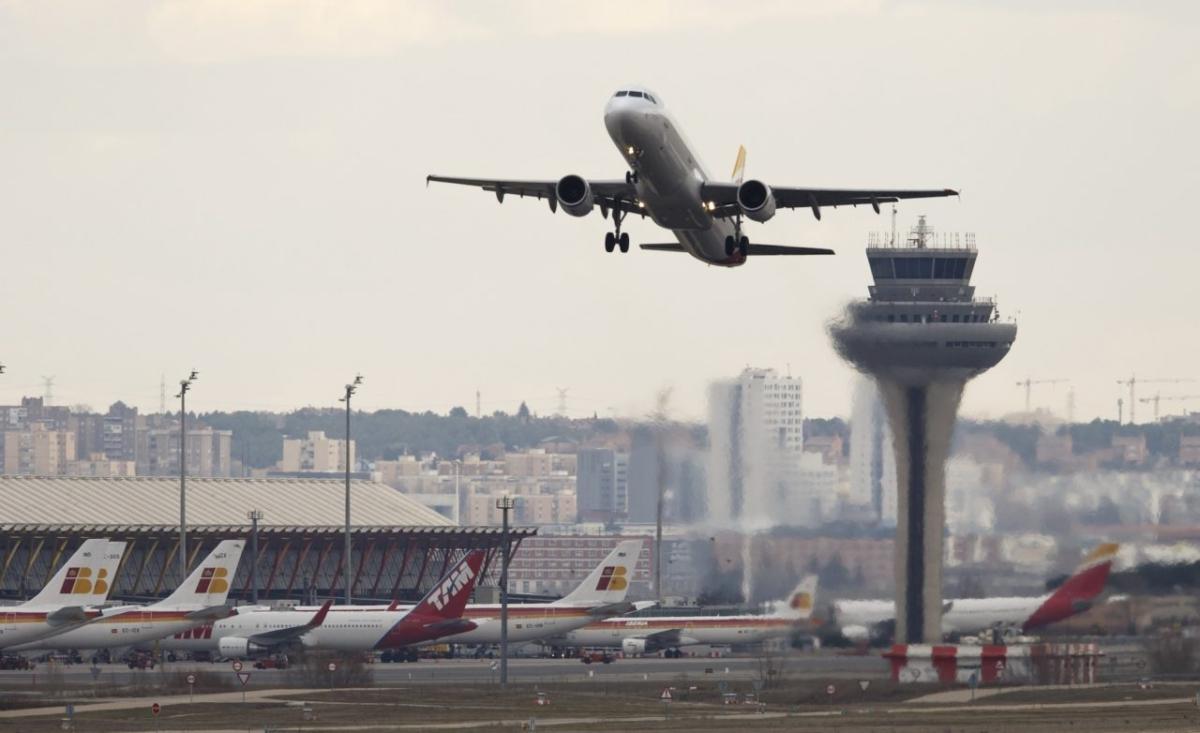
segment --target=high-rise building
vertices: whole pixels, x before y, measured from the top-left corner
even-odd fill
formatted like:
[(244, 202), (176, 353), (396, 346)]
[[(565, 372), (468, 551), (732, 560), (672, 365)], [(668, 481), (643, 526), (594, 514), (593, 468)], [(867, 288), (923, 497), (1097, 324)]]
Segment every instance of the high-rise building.
[(76, 433), (70, 430), (54, 430), (41, 423), (34, 423), (24, 430), (8, 430), (3, 432), (3, 473), (11, 475), (57, 476), (66, 474), (69, 463), (76, 459)]
[(609, 522), (624, 519), (628, 514), (628, 454), (609, 448), (580, 449), (577, 455), (576, 497), (577, 501), (578, 521)]
[(783, 511), (790, 506), (811, 506), (814, 502), (788, 495), (792, 492), (805, 490), (800, 477), (800, 462), (803, 452), (802, 384), (800, 379), (779, 375), (772, 369), (748, 369), (735, 380), (716, 382), (709, 387), (709, 420), (710, 457), (708, 476), (708, 502), (710, 518), (718, 521), (731, 518), (743, 526), (769, 526), (779, 524), (817, 525), (823, 518), (807, 512), (791, 517)]
[(868, 378), (860, 378), (854, 389), (852, 408), (850, 446), (850, 491), (847, 500), (856, 508), (866, 508), (870, 517), (884, 524), (894, 525), (896, 517), (896, 487), (895, 458), (892, 450), (890, 430), (887, 425), (885, 410), (876, 385)]
[[(337, 473), (346, 471), (346, 440), (328, 438), (323, 431), (310, 431), (305, 438), (284, 438), (282, 457), (278, 464), (278, 471), (285, 473), (309, 472), (314, 473)], [(355, 442), (350, 440), (350, 465), (355, 466)]]
[[(174, 475), (179, 472), (179, 424), (169, 418), (151, 416), (147, 423), (138, 429), (136, 447), (138, 476), (151, 476)], [(199, 426), (194, 428), (189, 427), (186, 442), (188, 475), (200, 477), (230, 477), (232, 472), (232, 458), (231, 453), (232, 431)]]
[(972, 236), (937, 237), (922, 216), (906, 242), (871, 240), (866, 252), (874, 281), (867, 300), (854, 302), (847, 308), (844, 319), (831, 327), (831, 334), (842, 357), (874, 378), (882, 395), (892, 433), (897, 472), (897, 529), (896, 564), (897, 598), (896, 638), (899, 643), (935, 643), (941, 639), (943, 538), (945, 525), (945, 466), (959, 403), (966, 382), (995, 365), (1008, 353), (1016, 337), (1016, 324), (1000, 322), (994, 300), (977, 298), (970, 282), (977, 256)]

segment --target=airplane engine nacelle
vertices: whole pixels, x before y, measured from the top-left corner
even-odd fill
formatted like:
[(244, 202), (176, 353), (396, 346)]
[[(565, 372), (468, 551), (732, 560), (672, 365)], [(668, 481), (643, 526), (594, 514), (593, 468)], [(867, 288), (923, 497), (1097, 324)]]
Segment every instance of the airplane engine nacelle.
[(248, 639), (240, 637), (224, 637), (219, 640), (218, 645), (218, 652), (221, 657), (234, 658), (245, 658), (265, 651), (264, 647), (251, 643)]
[(593, 210), (594, 203), (588, 182), (580, 176), (574, 174), (570, 174), (561, 178), (555, 186), (555, 194), (559, 204), (565, 212), (572, 216), (579, 217), (585, 216)]
[(761, 181), (752, 179), (741, 184), (738, 188), (736, 197), (738, 205), (746, 217), (757, 222), (764, 222), (772, 218), (776, 211), (776, 202), (771, 188)]
[(645, 639), (633, 638), (627, 638), (622, 641), (622, 650), (625, 655), (637, 655), (644, 654), (647, 650), (647, 644)]

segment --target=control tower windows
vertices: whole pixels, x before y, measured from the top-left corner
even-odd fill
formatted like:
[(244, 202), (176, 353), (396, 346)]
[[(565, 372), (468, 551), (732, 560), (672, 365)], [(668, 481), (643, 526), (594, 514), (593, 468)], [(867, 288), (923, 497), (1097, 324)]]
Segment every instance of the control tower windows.
[(968, 259), (963, 257), (870, 257), (869, 261), (873, 277), (876, 281), (896, 279), (947, 279), (960, 280), (965, 279)]

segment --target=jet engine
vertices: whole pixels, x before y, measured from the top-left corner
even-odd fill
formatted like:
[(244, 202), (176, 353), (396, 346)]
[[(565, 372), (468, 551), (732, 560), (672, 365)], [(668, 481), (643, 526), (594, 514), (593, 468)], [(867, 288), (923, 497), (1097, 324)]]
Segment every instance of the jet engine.
[(592, 211), (594, 203), (588, 182), (579, 176), (572, 173), (561, 178), (555, 186), (555, 195), (563, 210), (571, 216), (580, 217), (585, 216)]
[(850, 625), (842, 627), (841, 634), (851, 641), (857, 642), (868, 640), (871, 636), (870, 631), (866, 626), (860, 625)]
[(218, 652), (220, 657), (235, 658), (242, 658), (266, 652), (266, 648), (256, 644), (251, 643), (248, 639), (240, 637), (222, 637), (218, 643)]
[(625, 655), (639, 655), (647, 652), (647, 643), (645, 639), (639, 638), (627, 638), (622, 640), (622, 650)]
[(752, 179), (739, 185), (736, 196), (737, 203), (745, 216), (750, 219), (757, 222), (765, 222), (774, 216), (776, 209), (775, 199), (770, 187), (761, 181)]

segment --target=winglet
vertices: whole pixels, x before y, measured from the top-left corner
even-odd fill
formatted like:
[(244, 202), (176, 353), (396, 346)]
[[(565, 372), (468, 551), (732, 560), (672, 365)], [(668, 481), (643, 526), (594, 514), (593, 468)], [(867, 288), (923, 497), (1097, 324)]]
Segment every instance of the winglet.
[(395, 611), (399, 608), (400, 602), (398, 598), (394, 598), (387, 608), (386, 610), (390, 612)]
[(746, 148), (740, 144), (739, 147), (734, 167), (731, 176), (733, 183), (741, 184), (743, 180), (746, 157)]

